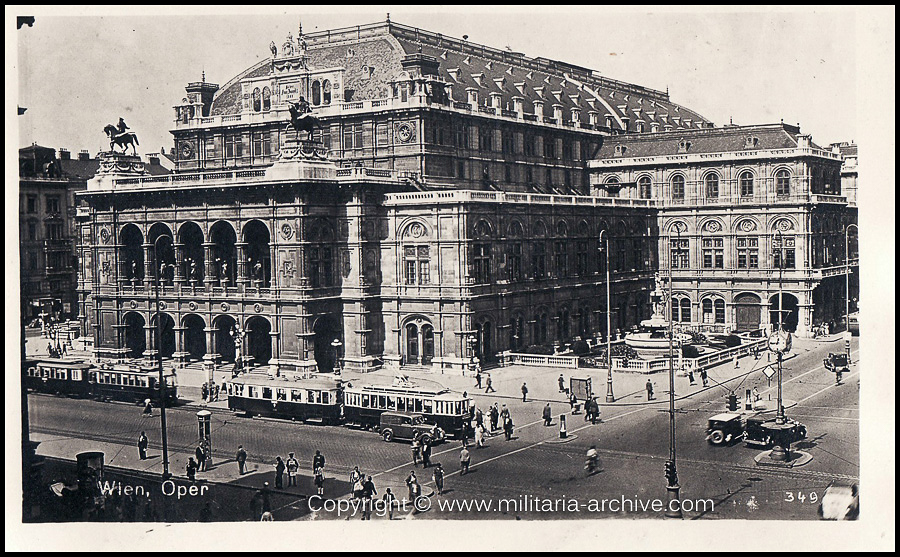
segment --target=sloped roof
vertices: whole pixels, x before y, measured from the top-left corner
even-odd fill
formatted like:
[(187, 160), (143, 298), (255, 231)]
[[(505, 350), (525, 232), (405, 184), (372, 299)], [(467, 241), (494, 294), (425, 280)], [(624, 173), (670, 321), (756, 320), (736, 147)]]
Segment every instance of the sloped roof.
[[(740, 151), (747, 149), (777, 149), (796, 148), (798, 144), (799, 128), (785, 124), (776, 124), (761, 126), (735, 126), (698, 130), (675, 130), (668, 132), (624, 135), (607, 138), (595, 158), (602, 159), (616, 158), (616, 146), (625, 146), (624, 157), (645, 157), (680, 154), (712, 153)], [(689, 142), (690, 146), (685, 150), (681, 149), (682, 140)], [(757, 142), (748, 145), (748, 138), (755, 138)], [(811, 147), (821, 149), (815, 144), (810, 142)]]
[[(605, 125), (607, 114), (613, 117), (612, 129), (622, 129), (623, 119), (628, 118), (628, 129), (634, 131), (638, 120), (644, 121), (644, 130), (649, 130), (651, 123), (683, 129), (699, 129), (709, 121), (697, 113), (670, 101), (667, 93), (606, 78), (589, 69), (543, 58), (528, 58), (521, 54), (496, 49), (393, 23), (385, 23), (344, 29), (324, 31), (304, 36), (308, 43), (308, 63), (311, 68), (344, 67), (345, 89), (351, 92), (350, 101), (388, 98), (391, 81), (399, 78), (403, 71), (401, 61), (405, 55), (420, 52), (438, 59), (440, 77), (450, 84), (452, 100), (467, 103), (467, 88), (473, 87), (478, 91), (479, 104), (490, 106), (490, 93), (501, 93), (501, 108), (514, 110), (513, 97), (523, 97), (525, 113), (533, 113), (535, 100), (543, 101), (544, 117), (554, 117), (553, 105), (562, 105), (564, 120), (571, 120), (572, 108), (579, 108), (581, 123), (589, 123), (589, 111), (597, 111), (601, 127)], [(240, 95), (242, 79), (267, 75), (272, 71), (268, 59), (255, 64), (231, 80), (215, 94), (210, 115), (236, 114), (241, 111)]]

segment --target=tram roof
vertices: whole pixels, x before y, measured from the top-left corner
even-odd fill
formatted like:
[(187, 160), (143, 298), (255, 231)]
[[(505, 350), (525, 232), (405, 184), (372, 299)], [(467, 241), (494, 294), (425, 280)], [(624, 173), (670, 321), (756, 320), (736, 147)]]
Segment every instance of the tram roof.
[[(136, 366), (132, 366), (125, 364), (109, 364), (104, 366), (96, 366), (94, 370), (98, 372), (115, 373), (130, 373), (138, 375), (158, 375), (159, 371), (158, 367)], [(164, 369), (163, 372), (164, 376), (176, 376), (176, 373), (174, 369)]]
[(244, 376), (228, 380), (229, 383), (250, 385), (254, 386), (280, 388), (297, 388), (327, 390), (336, 389), (340, 387), (339, 383), (332, 379), (317, 377), (292, 379), (285, 377), (280, 378)]
[(420, 386), (417, 385), (408, 387), (385, 384), (367, 384), (348, 387), (347, 391), (357, 391), (372, 394), (400, 394), (429, 395), (439, 399), (443, 399), (456, 400), (462, 398), (461, 393), (457, 393), (441, 386), (436, 387)]
[(29, 363), (40, 366), (50, 366), (60, 368), (74, 369), (75, 368), (84, 369), (92, 366), (93, 365), (82, 360), (67, 360), (61, 359), (47, 358), (45, 359), (40, 359), (32, 360)]

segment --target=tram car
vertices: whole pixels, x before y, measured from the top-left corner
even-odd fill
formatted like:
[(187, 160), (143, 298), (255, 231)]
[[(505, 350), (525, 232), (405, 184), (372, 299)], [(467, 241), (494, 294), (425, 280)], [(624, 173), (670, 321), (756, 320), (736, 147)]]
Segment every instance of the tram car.
[[(129, 402), (141, 402), (148, 399), (158, 404), (160, 394), (159, 383), (159, 371), (157, 367), (138, 365), (103, 365), (93, 368), (90, 372), (93, 383), (93, 395), (102, 400), (113, 400)], [(174, 370), (164, 371), (166, 406), (174, 405), (177, 401), (177, 382)]]
[(344, 419), (346, 424), (375, 429), (379, 426), (381, 414), (386, 411), (415, 413), (423, 415), (429, 423), (435, 424), (450, 436), (459, 439), (467, 429), (473, 417), (473, 403), (468, 397), (440, 386), (430, 387), (412, 384), (406, 377), (399, 376), (391, 385), (363, 385), (353, 386), (349, 383), (344, 389)]
[(264, 416), (306, 421), (316, 421), (326, 424), (339, 424), (341, 420), (342, 398), (340, 383), (328, 378), (314, 378), (290, 380), (286, 378), (273, 378), (262, 376), (243, 375), (226, 382), (229, 409), (235, 412), (242, 412), (249, 416)]
[(82, 398), (91, 396), (92, 392), (91, 373), (93, 366), (80, 360), (45, 359), (43, 360), (27, 360), (24, 364), (25, 371), (23, 376), (25, 389), (33, 391)]

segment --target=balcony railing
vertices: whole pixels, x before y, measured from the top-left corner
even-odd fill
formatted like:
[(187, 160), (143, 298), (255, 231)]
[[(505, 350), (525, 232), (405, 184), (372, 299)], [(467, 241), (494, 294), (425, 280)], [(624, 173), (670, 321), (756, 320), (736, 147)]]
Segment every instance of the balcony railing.
[(469, 190), (453, 190), (449, 191), (416, 192), (406, 193), (390, 193), (385, 196), (385, 205), (397, 205), (426, 202), (437, 203), (481, 202), (568, 205), (612, 206), (635, 207), (656, 207), (655, 200), (614, 198), (605, 198), (590, 196), (573, 196)]

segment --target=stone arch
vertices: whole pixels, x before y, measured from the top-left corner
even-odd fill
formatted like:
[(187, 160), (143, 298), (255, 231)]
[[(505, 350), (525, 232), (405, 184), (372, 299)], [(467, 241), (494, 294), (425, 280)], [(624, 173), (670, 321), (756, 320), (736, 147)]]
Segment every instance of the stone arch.
[(578, 236), (583, 238), (587, 237), (591, 237), (591, 231), (590, 226), (586, 219), (582, 219), (578, 224), (577, 232)]
[(242, 228), (242, 240), (246, 245), (245, 250), (249, 275), (256, 285), (268, 288), (271, 284), (271, 254), (270, 250), (271, 234), (268, 226), (260, 220), (254, 219), (247, 222)]
[(205, 255), (203, 245), (205, 238), (203, 231), (198, 223), (191, 221), (186, 221), (180, 226), (178, 232), (178, 241), (181, 245), (182, 255), (182, 275), (192, 284), (202, 284), (205, 276)]
[(408, 220), (402, 224), (400, 228), (401, 232), (399, 236), (402, 240), (408, 240), (417, 241), (431, 236), (430, 227), (422, 219), (414, 218)]
[(736, 221), (733, 228), (733, 232), (738, 233), (754, 233), (758, 232), (760, 227), (758, 222), (755, 218), (749, 217), (743, 217)]
[(725, 228), (721, 219), (717, 217), (709, 217), (700, 221), (699, 228), (702, 234), (721, 234), (725, 232)]
[(233, 225), (227, 221), (221, 220), (214, 223), (209, 230), (209, 242), (213, 244), (210, 254), (213, 260), (216, 279), (224, 286), (235, 284), (237, 265), (237, 255), (236, 244), (237, 236)]
[(259, 315), (255, 315), (247, 319), (244, 324), (244, 328), (246, 332), (245, 342), (246, 344), (246, 354), (251, 357), (254, 365), (267, 365), (272, 356), (271, 324), (267, 318)]
[(126, 357), (131, 358), (138, 358), (142, 357), (147, 348), (145, 332), (144, 328), (146, 323), (144, 316), (137, 312), (126, 312), (123, 316), (123, 320), (124, 330), (123, 335), (124, 347), (126, 350)]
[(269, 111), (271, 108), (271, 90), (267, 85), (262, 90), (262, 111)]
[[(162, 282), (170, 281), (174, 279), (175, 256), (173, 238), (170, 228), (165, 223), (157, 222), (150, 226), (147, 236), (148, 243), (153, 245), (150, 251), (151, 263), (151, 268), (154, 281), (158, 272)], [(159, 253), (156, 253), (157, 247), (157, 241)]]
[(472, 227), (472, 238), (489, 238), (493, 237), (495, 227), (487, 218), (479, 218)]
[(145, 270), (144, 263), (143, 234), (138, 226), (132, 223), (129, 223), (122, 227), (119, 234), (120, 256), (124, 271), (124, 278), (130, 281), (139, 281), (144, 279)]
[(491, 316), (487, 315), (481, 315), (474, 320), (475, 342), (473, 348), (475, 355), (483, 362), (495, 361), (495, 325)]
[[(165, 312), (156, 312), (151, 317), (150, 323), (152, 328), (151, 336), (152, 340), (152, 349), (157, 349), (158, 342), (163, 358), (171, 358), (175, 352), (176, 348), (175, 329), (175, 320), (171, 315)], [(161, 343), (157, 341), (158, 330), (157, 319), (161, 319), (162, 330)]]
[(207, 352), (205, 328), (206, 328), (206, 322), (202, 316), (194, 313), (190, 313), (183, 316), (181, 323), (183, 330), (183, 349), (187, 355), (187, 359), (193, 361), (200, 360)]
[[(785, 233), (796, 233), (798, 230), (798, 223), (792, 216), (786, 215), (775, 215), (769, 218), (768, 228), (772, 233), (776, 230), (780, 230)], [(788, 223), (785, 225), (781, 223)]]
[(536, 220), (533, 226), (533, 233), (535, 237), (545, 237), (547, 232), (546, 226), (542, 220)]
[(317, 363), (318, 370), (323, 373), (333, 371), (336, 360), (335, 348), (331, 344), (336, 339), (341, 340), (342, 332), (339, 321), (333, 314), (326, 314), (316, 318), (313, 324), (312, 330), (314, 334), (313, 342), (314, 346), (314, 358)]
[(568, 236), (568, 223), (564, 220), (558, 220), (556, 228), (556, 235), (563, 238)]
[(515, 238), (520, 238), (524, 236), (524, 227), (520, 220), (514, 220), (509, 224), (508, 231), (508, 236)]
[(232, 363), (236, 361), (237, 346), (232, 332), (236, 330), (237, 324), (236, 320), (232, 316), (225, 314), (220, 314), (213, 318), (212, 324), (215, 350), (219, 357), (221, 363)]
[[(799, 301), (795, 295), (784, 292), (781, 307), (783, 311), (783, 328), (789, 332), (796, 332), (797, 326), (799, 322)], [(772, 324), (773, 330), (777, 329), (779, 321), (779, 293), (770, 296), (769, 302), (770, 312), (770, 323)]]

